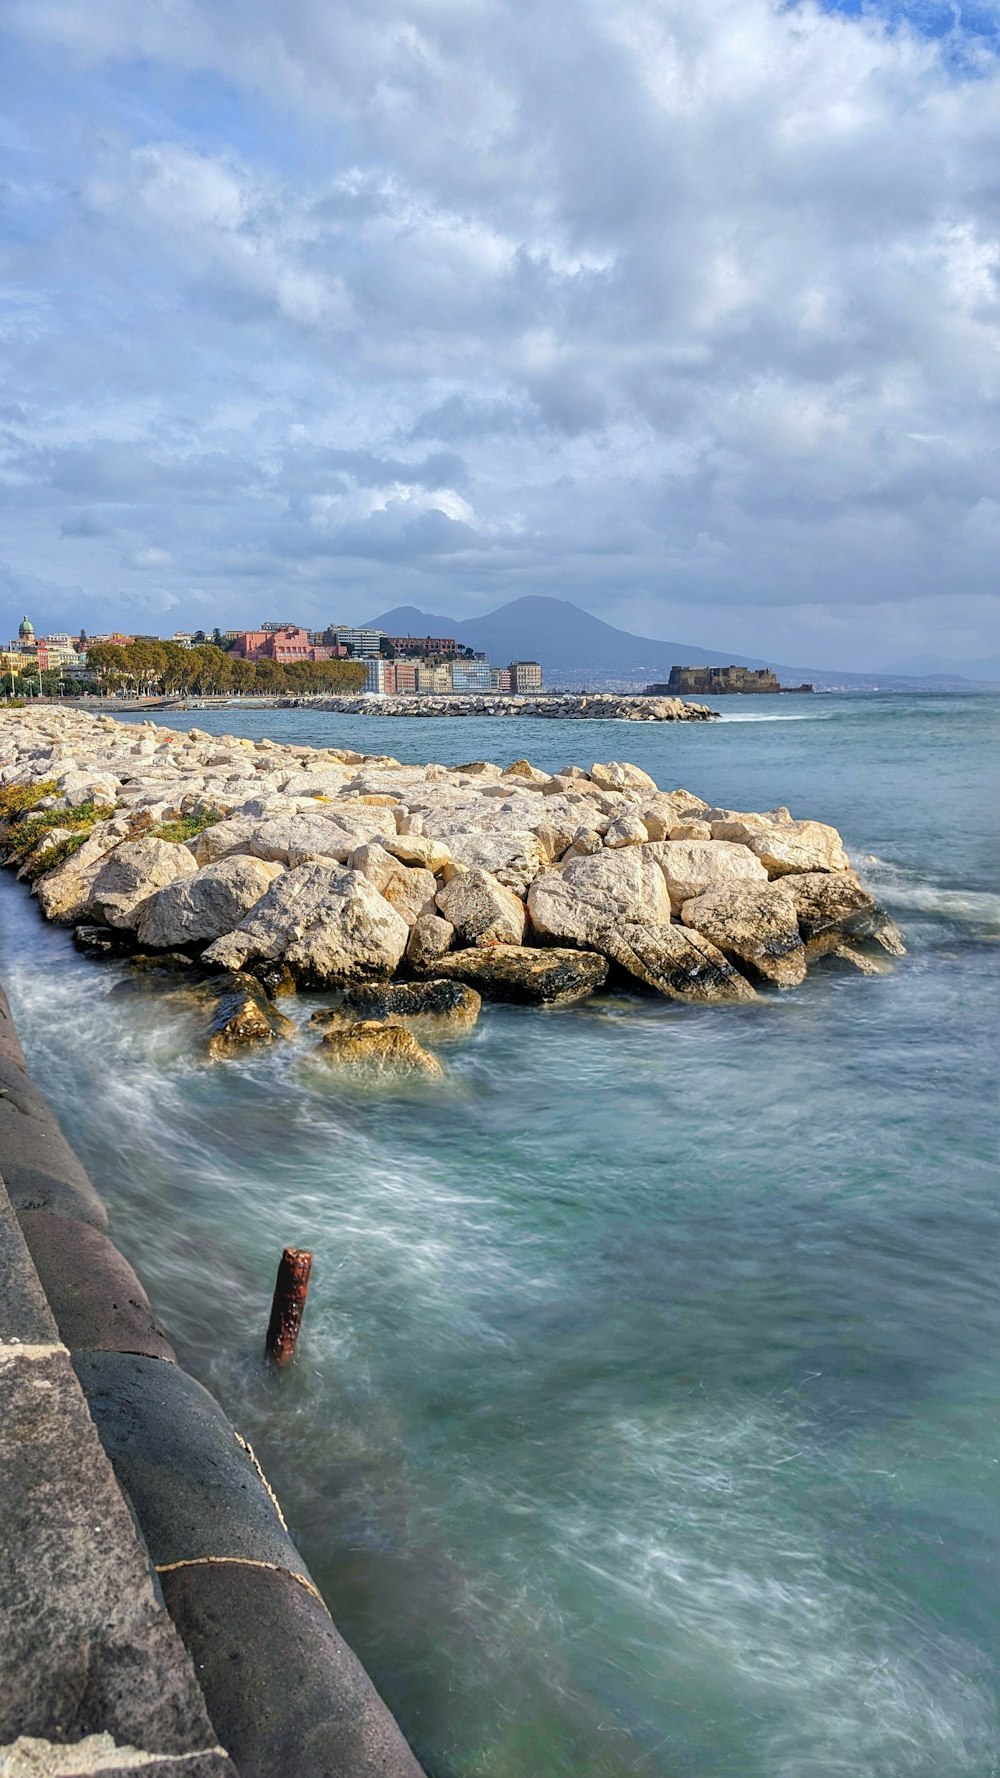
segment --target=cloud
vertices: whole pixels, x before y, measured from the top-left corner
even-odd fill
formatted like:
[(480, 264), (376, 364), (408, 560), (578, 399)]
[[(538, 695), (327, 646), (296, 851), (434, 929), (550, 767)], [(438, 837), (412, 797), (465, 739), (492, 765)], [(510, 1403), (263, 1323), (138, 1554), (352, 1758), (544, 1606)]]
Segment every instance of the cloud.
[(94, 538), (109, 535), (112, 529), (99, 515), (86, 511), (68, 514), (60, 525), (60, 536), (70, 538)]
[[(149, 574), (191, 615), (211, 596), (221, 621), (240, 622), (264, 585), (284, 610), (291, 567), (307, 622), (329, 598), (315, 578), (336, 559), (358, 614), (406, 595), (460, 613), (491, 599), (544, 589), (611, 615), (618, 604), (646, 612), (645, 628), (717, 639), (723, 621), (741, 650), (850, 666), (890, 655), (903, 629), (908, 654), (942, 645), (957, 598), (986, 650), (996, 652), (996, 423), (1000, 392), (1000, 252), (995, 170), (1000, 144), (1000, 80), (994, 7), (962, 15), (937, 5), (834, 7), (755, 0), (622, 0), (530, 10), (526, 0), (366, 0), (181, 0), (170, 8), (62, 0), (9, 0), (2, 12), (22, 67), (7, 96), (20, 224), (9, 281), (22, 292), (7, 338), (9, 433), (0, 433), (0, 490), (10, 551), (44, 581), (81, 583), (84, 598)], [(115, 552), (111, 532), (141, 540)]]
[(169, 552), (161, 548), (151, 546), (138, 546), (126, 551), (122, 558), (122, 563), (125, 568), (141, 571), (158, 570), (170, 566), (172, 559)]

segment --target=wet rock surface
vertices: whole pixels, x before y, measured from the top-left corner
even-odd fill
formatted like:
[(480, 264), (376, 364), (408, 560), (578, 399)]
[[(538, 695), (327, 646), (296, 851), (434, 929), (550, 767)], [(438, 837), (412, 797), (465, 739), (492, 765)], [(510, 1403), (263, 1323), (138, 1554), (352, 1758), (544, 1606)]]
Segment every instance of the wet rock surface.
[(444, 1035), (468, 1030), (477, 1022), (481, 1007), (481, 995), (471, 987), (458, 981), (446, 979), (433, 979), (419, 982), (397, 982), (352, 988), (345, 993), (338, 1007), (321, 1009), (312, 1015), (311, 1024), (334, 1027), (369, 1020), (392, 1020)]
[(402, 1023), (378, 1020), (364, 1020), (327, 1031), (318, 1051), (326, 1063), (372, 1076), (439, 1078), (443, 1072), (441, 1064)]
[(565, 1005), (588, 997), (602, 987), (607, 977), (608, 965), (605, 957), (592, 952), (553, 947), (535, 948), (496, 945), (453, 952), (437, 960), (434, 971), (446, 977), (473, 984), (485, 999), (516, 1004), (547, 1006)]

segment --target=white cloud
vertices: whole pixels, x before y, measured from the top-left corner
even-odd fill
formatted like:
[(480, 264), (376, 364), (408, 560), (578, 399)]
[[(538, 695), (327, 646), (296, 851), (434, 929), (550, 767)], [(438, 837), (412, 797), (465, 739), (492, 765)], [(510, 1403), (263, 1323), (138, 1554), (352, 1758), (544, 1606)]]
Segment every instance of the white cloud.
[[(163, 538), (162, 562), (126, 558), (136, 572), (153, 567), (183, 600), (192, 584), (217, 587), (221, 614), (237, 618), (260, 578), (279, 588), (291, 560), (313, 573), (318, 550), (387, 561), (429, 607), (545, 589), (610, 611), (612, 599), (670, 612), (751, 610), (781, 640), (797, 610), (833, 614), (809, 630), (818, 647), (843, 648), (839, 610), (867, 611), (870, 636), (850, 628), (856, 661), (907, 612), (923, 649), (960, 595), (986, 631), (995, 584), (995, 405), (1000, 393), (1000, 252), (995, 170), (1000, 144), (1000, 71), (984, 40), (932, 39), (870, 10), (859, 17), (769, 0), (612, 0), (530, 10), (526, 0), (342, 0), (190, 0), (139, 9), (127, 0), (13, 0), (2, 11), (27, 44), (78, 69), (66, 164), (44, 127), (23, 183), (61, 192), (38, 239), (14, 251), (9, 390), (27, 417), (0, 455), (24, 569), (96, 586), (115, 557), (100, 528)], [(136, 57), (159, 68), (155, 117), (131, 100)], [(462, 453), (436, 476), (422, 464), (438, 446)], [(376, 579), (358, 574), (356, 600), (385, 602)], [(200, 79), (201, 123), (192, 125), (187, 76)], [(203, 94), (218, 81), (218, 123)]]
[(144, 571), (164, 568), (170, 566), (172, 559), (169, 552), (156, 546), (137, 546), (125, 552), (122, 558), (122, 566), (133, 570)]

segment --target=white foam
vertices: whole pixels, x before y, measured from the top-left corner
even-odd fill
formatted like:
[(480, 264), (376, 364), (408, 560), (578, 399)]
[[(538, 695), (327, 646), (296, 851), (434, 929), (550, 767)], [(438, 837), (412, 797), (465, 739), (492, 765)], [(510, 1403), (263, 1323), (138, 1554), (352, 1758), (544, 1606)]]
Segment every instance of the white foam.
[(973, 926), (1000, 934), (1000, 894), (988, 891), (950, 888), (921, 877), (903, 867), (870, 855), (863, 862), (863, 874), (866, 882), (891, 908), (919, 912), (951, 922)]
[(837, 713), (833, 709), (820, 711), (770, 712), (755, 712), (727, 711), (719, 713), (719, 720), (724, 723), (737, 723), (808, 722), (833, 720)]

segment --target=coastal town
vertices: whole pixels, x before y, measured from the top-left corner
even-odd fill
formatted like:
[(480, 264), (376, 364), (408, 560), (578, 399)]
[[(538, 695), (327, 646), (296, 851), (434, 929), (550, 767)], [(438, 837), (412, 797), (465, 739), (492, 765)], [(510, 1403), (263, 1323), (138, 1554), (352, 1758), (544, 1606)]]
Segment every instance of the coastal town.
[[(170, 637), (119, 632), (100, 634), (57, 632), (40, 636), (27, 613), (0, 658), (2, 689), (8, 696), (217, 697), (336, 697), (340, 713), (352, 714), (354, 699), (379, 697), (387, 714), (524, 713), (519, 699), (540, 700), (536, 713), (554, 714), (553, 691), (545, 686), (542, 662), (521, 657), (499, 666), (452, 635), (391, 634), (377, 627), (333, 623), (319, 631), (286, 621), (266, 621), (254, 630), (175, 631)], [(813, 685), (782, 686), (773, 670), (733, 666), (673, 666), (668, 681), (626, 691), (583, 694), (591, 713), (656, 720), (655, 712), (632, 708), (636, 700), (676, 700), (688, 695), (811, 693)], [(573, 702), (573, 713), (580, 714), (580, 694), (561, 694)]]
[(542, 666), (535, 660), (514, 660), (500, 667), (451, 636), (388, 635), (378, 628), (333, 624), (318, 632), (290, 622), (267, 621), (254, 630), (175, 631), (169, 638), (149, 634), (62, 632), (39, 636), (29, 616), (23, 616), (17, 634), (0, 653), (0, 671), (8, 694), (70, 696), (93, 691), (125, 695), (179, 692), (199, 694), (273, 695), (285, 692), (305, 694), (327, 691), (409, 697), (461, 694), (531, 695), (543, 691)]

